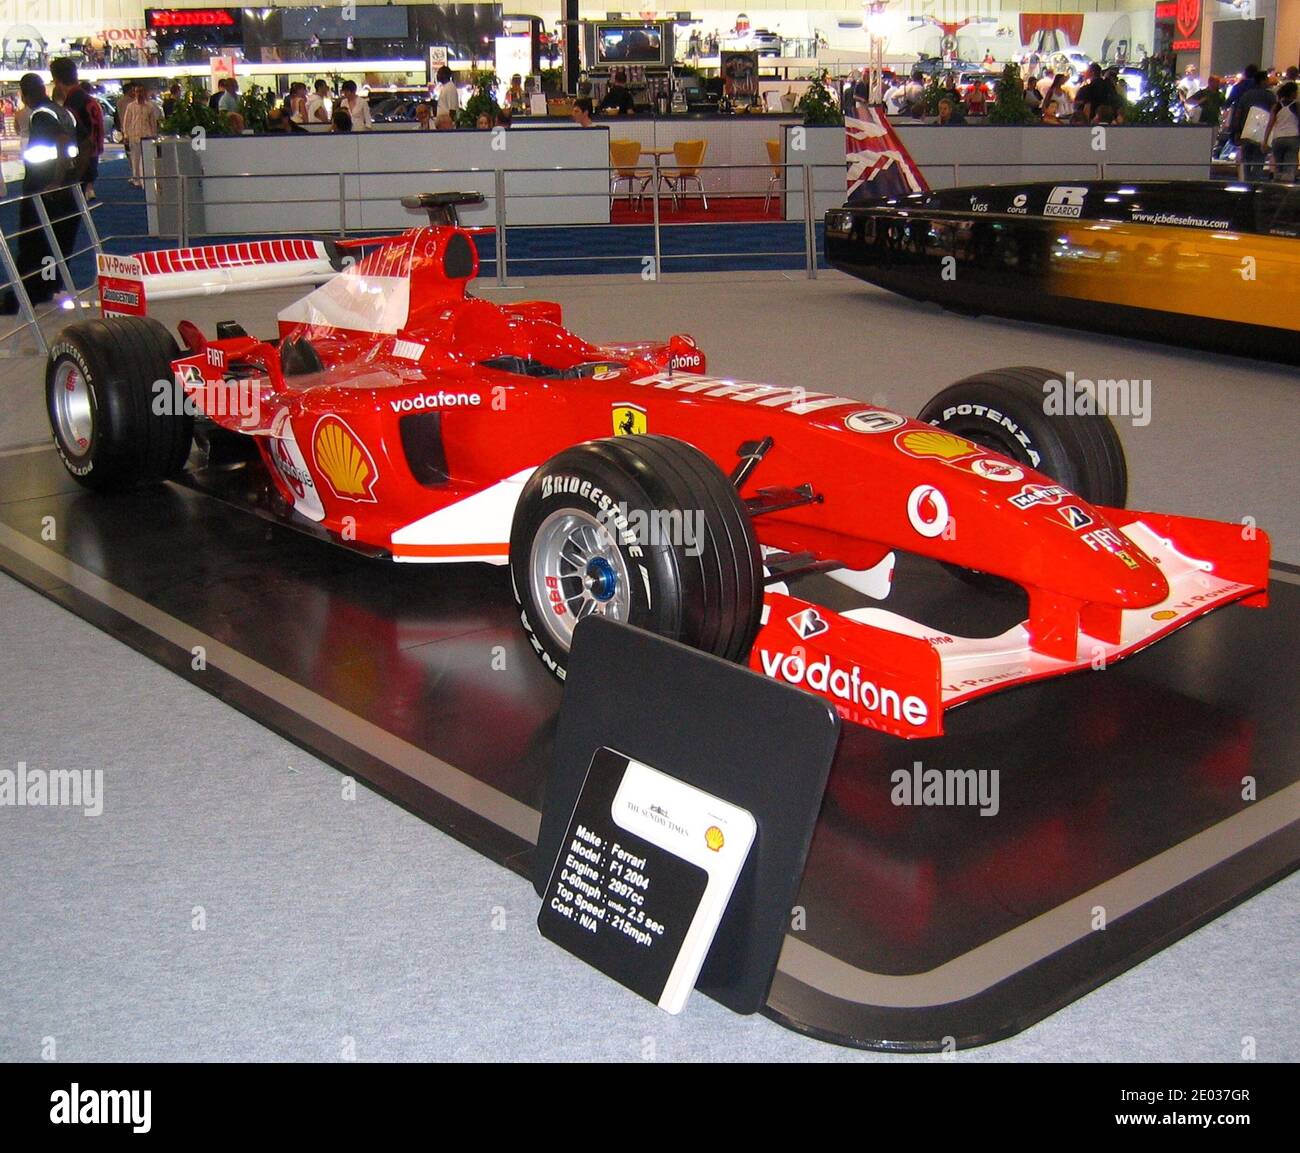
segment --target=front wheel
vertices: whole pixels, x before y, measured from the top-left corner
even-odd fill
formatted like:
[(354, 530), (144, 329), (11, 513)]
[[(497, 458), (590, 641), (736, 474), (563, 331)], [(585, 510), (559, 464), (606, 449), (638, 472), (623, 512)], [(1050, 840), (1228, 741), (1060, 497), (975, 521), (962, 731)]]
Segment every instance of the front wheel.
[(1015, 367), (975, 374), (948, 387), (927, 403), (918, 418), (1042, 472), (1092, 503), (1123, 508), (1127, 498), (1127, 469), (1123, 449), (1113, 424), (1106, 415), (1053, 413), (1050, 401), (1063, 387), (1061, 375), (1041, 368)]
[(81, 484), (94, 489), (120, 489), (161, 481), (181, 471), (191, 451), (194, 419), (178, 401), (171, 365), (180, 354), (175, 340), (163, 325), (142, 316), (80, 322), (64, 329), (50, 349), (46, 378), (47, 411), (57, 451), (69, 473)]
[[(984, 372), (964, 379), (943, 390), (925, 405), (918, 418), (1043, 473), (1092, 503), (1123, 508), (1127, 498), (1127, 468), (1123, 449), (1113, 424), (1106, 415), (1070, 415), (1050, 411), (1049, 398), (1062, 384), (1060, 375), (1041, 368), (1019, 367)], [(988, 574), (946, 565), (956, 576), (983, 591), (1006, 594), (1015, 589), (1010, 583)]]
[(564, 680), (574, 628), (590, 614), (634, 625), (733, 661), (744, 661), (757, 631), (762, 607), (763, 579), (759, 548), (747, 510), (727, 478), (707, 456), (686, 443), (664, 436), (634, 435), (587, 442), (561, 452), (537, 469), (525, 486), (516, 509), (510, 543), (510, 573), (522, 623), (536, 652), (555, 676)]

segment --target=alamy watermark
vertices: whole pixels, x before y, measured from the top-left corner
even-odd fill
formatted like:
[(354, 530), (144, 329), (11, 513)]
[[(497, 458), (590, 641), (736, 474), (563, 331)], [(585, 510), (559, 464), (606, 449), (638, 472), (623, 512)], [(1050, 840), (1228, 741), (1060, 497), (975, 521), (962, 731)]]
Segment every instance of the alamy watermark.
[(0, 807), (55, 807), (82, 808), (84, 816), (97, 817), (102, 814), (104, 797), (103, 770), (48, 770), (29, 768), (25, 762), (19, 761), (16, 769), (0, 769)]
[(914, 761), (911, 769), (901, 768), (891, 773), (891, 803), (901, 807), (951, 807), (978, 806), (981, 816), (996, 816), (1000, 809), (1000, 771), (995, 769), (924, 769), (922, 761)]
[(597, 518), (603, 527), (618, 539), (642, 546), (667, 546), (683, 548), (686, 555), (697, 558), (701, 555), (703, 536), (703, 510), (661, 509), (630, 509), (624, 501), (606, 508), (602, 508)]
[(1044, 403), (1043, 408), (1046, 415), (1127, 417), (1135, 427), (1144, 427), (1151, 422), (1151, 379), (1089, 379), (1076, 377), (1073, 371), (1067, 371), (1064, 380), (1050, 379), (1043, 382)]

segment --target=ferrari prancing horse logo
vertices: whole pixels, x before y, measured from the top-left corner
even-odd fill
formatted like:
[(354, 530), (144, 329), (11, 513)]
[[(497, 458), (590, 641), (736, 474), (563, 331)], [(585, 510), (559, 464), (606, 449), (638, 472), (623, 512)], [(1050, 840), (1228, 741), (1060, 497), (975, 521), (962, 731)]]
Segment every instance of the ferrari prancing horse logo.
[(612, 413), (613, 432), (616, 436), (645, 434), (648, 429), (647, 415), (645, 409), (638, 405), (627, 403), (613, 405)]

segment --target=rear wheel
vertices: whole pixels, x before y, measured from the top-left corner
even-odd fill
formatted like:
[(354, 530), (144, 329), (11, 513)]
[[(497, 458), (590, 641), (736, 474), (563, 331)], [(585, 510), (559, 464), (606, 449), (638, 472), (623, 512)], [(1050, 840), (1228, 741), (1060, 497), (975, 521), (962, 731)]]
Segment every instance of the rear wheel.
[(144, 317), (123, 317), (77, 323), (63, 330), (50, 350), (46, 376), (47, 411), (57, 451), (70, 474), (80, 483), (94, 489), (125, 488), (162, 481), (180, 471), (190, 454), (194, 419), (186, 413), (173, 378), (171, 364), (180, 354), (175, 340), (163, 325)]
[(540, 467), (527, 482), (516, 509), (510, 544), (512, 581), (523, 624), (537, 653), (558, 679), (564, 679), (574, 628), (586, 616), (599, 615), (646, 629), (733, 661), (744, 661), (757, 632), (762, 607), (763, 579), (759, 548), (747, 510), (724, 474), (702, 453), (681, 441), (643, 434), (592, 441), (565, 450)]

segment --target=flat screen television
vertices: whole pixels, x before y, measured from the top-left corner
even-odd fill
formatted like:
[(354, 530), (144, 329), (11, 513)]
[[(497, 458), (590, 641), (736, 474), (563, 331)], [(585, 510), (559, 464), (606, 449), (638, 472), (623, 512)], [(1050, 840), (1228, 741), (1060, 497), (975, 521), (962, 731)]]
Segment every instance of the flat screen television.
[(622, 64), (663, 66), (668, 63), (668, 38), (665, 26), (659, 23), (597, 23), (594, 27), (594, 49), (593, 66), (602, 67)]

